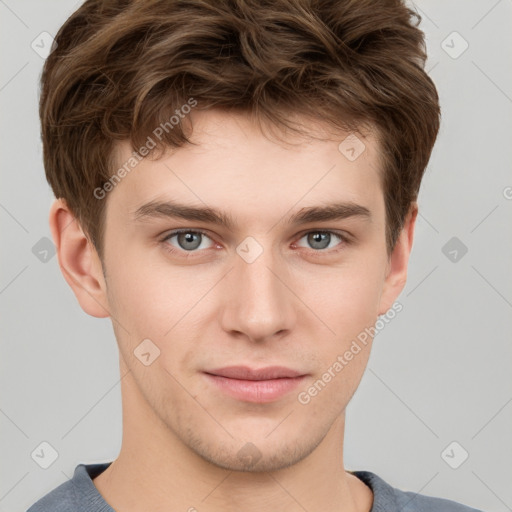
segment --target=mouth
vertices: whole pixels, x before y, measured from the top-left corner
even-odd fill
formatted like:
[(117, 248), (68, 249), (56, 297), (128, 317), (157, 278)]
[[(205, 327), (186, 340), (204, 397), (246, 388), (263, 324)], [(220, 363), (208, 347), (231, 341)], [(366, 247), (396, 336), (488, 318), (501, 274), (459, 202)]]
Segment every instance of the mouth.
[(206, 378), (213, 385), (219, 390), (237, 400), (255, 403), (267, 403), (275, 401), (283, 397), (288, 394), (294, 389), (305, 379), (307, 375), (285, 367), (275, 366), (259, 369), (253, 369), (246, 366), (231, 366), (203, 372)]

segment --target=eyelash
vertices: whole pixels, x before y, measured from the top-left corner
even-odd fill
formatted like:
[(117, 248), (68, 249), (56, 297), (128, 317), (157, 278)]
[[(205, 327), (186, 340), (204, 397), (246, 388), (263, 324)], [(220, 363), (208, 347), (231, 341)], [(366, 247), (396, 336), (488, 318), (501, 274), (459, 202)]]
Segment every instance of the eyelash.
[[(210, 239), (211, 239), (207, 232), (199, 229), (177, 229), (165, 235), (165, 237), (160, 241), (168, 252), (174, 255), (177, 254), (186, 258), (194, 257), (195, 253), (199, 253), (203, 250), (186, 251), (175, 248), (166, 242), (175, 236), (184, 233), (191, 233), (200, 234)], [(337, 245), (344, 246), (350, 244), (351, 240), (345, 235), (336, 231), (328, 230), (310, 230), (301, 234), (299, 240), (308, 234), (315, 233), (329, 234), (334, 235), (342, 241)], [(324, 254), (331, 254), (336, 253), (342, 249), (342, 247), (326, 249), (315, 250), (310, 248), (310, 251), (319, 255)]]

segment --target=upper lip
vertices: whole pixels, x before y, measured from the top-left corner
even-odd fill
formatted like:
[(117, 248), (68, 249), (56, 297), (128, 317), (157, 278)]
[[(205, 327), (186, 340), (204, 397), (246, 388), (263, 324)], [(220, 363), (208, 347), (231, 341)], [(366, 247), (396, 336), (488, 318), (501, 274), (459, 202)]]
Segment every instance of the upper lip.
[(257, 369), (252, 368), (245, 366), (230, 366), (207, 371), (206, 373), (229, 378), (244, 380), (265, 380), (281, 378), (291, 378), (304, 375), (303, 373), (281, 366), (273, 366)]

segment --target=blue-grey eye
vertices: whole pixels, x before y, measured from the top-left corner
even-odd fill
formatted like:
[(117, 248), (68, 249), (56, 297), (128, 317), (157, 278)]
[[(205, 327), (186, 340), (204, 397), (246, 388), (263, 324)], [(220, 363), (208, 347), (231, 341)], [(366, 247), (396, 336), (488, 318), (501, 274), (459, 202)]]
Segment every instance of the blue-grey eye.
[[(306, 238), (308, 247), (319, 251), (334, 247), (341, 241), (343, 243), (343, 237), (333, 232), (325, 231), (311, 231), (305, 235), (300, 239)], [(335, 244), (331, 245), (332, 241)]]
[[(196, 251), (198, 249), (204, 249), (209, 247), (208, 241), (212, 242), (205, 234), (199, 231), (185, 230), (169, 234), (164, 240), (174, 247), (188, 252)], [(177, 239), (175, 243), (173, 239)]]
[(185, 250), (195, 250), (200, 246), (201, 240), (202, 235), (198, 233), (189, 232), (187, 233), (181, 233), (177, 235), (177, 239), (179, 246)]
[(308, 236), (308, 243), (310, 243), (313, 248), (318, 249), (324, 249), (328, 247), (330, 242), (331, 237), (329, 233), (322, 233), (310, 233)]

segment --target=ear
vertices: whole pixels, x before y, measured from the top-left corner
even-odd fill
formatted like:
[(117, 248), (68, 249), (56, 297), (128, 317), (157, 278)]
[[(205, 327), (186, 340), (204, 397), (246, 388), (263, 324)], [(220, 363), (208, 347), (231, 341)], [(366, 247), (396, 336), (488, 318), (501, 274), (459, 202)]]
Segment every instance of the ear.
[(110, 316), (108, 305), (105, 282), (100, 259), (93, 245), (84, 234), (79, 223), (72, 213), (63, 199), (57, 199), (51, 206), (49, 216), (49, 223), (53, 239), (56, 247), (60, 269), (65, 279), (72, 289), (82, 309), (91, 316), (102, 318)]
[(378, 316), (386, 313), (391, 307), (402, 291), (406, 283), (407, 277), (407, 268), (412, 247), (416, 220), (418, 211), (418, 206), (416, 202), (412, 202), (403, 226), (389, 259), (383, 289), (380, 301)]

